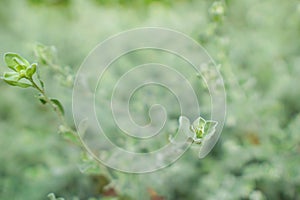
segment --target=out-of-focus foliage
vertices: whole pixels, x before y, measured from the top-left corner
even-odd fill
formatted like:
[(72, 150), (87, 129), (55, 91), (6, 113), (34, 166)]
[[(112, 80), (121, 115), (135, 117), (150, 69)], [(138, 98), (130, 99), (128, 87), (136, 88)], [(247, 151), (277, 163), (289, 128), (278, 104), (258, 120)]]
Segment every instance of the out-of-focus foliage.
[[(171, 28), (185, 33), (201, 43), (220, 66), (227, 92), (227, 121), (219, 142), (208, 156), (201, 160), (197, 159), (197, 149), (191, 149), (177, 162), (171, 166), (155, 173), (136, 175), (111, 172), (111, 183), (105, 175), (99, 175), (99, 170), (89, 166), (84, 175), (80, 171), (80, 150), (64, 141), (56, 133), (57, 120), (49, 110), (35, 102), (34, 91), (12, 88), (0, 81), (0, 199), (45, 199), (50, 192), (66, 199), (88, 199), (89, 197), (114, 199), (117, 194), (124, 199), (154, 199), (162, 196), (168, 199), (220, 199), (224, 200), (239, 199), (300, 199), (300, 161), (299, 157), (300, 149), (300, 100), (299, 80), (300, 74), (300, 2), (296, 0), (282, 1), (237, 0), (215, 1), (204, 0), (156, 1), (53, 0), (0, 0), (0, 49), (1, 57), (7, 52), (18, 52), (33, 62), (37, 61), (33, 55), (32, 46), (38, 42), (55, 46), (58, 50), (58, 56), (62, 66), (72, 66), (72, 71), (76, 71), (84, 58), (92, 48), (107, 37), (124, 30), (141, 26), (157, 26)], [(61, 86), (53, 71), (46, 69), (40, 71), (44, 78), (49, 94), (61, 100), (65, 106), (66, 115), (71, 121), (71, 90)], [(176, 111), (166, 132), (172, 132), (178, 120)], [(0, 72), (6, 72), (5, 63), (1, 60)], [(134, 109), (145, 109), (137, 105)], [(162, 101), (170, 101), (162, 97)]]

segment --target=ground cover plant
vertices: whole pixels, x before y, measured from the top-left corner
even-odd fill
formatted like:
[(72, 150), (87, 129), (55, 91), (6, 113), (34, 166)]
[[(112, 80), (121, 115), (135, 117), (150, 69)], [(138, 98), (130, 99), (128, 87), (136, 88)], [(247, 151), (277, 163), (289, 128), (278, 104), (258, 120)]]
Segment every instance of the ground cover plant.
[[(299, 71), (300, 57), (300, 45), (298, 41), (300, 29), (300, 5), (298, 0), (284, 1), (240, 1), (236, 0), (216, 1), (205, 0), (201, 1), (186, 0), (178, 1), (135, 1), (131, 4), (127, 1), (69, 0), (23, 0), (1, 0), (0, 5), (0, 53), (3, 58), (9, 52), (16, 52), (21, 56), (18, 61), (24, 63), (28, 69), (11, 69), (9, 74), (5, 59), (1, 60), (0, 71), (5, 81), (0, 82), (1, 97), (0, 102), (0, 199), (192, 199), (300, 199), (299, 145), (300, 109)], [(171, 28), (185, 33), (203, 45), (219, 66), (226, 85), (227, 99), (227, 119), (221, 137), (212, 152), (204, 159), (196, 159), (198, 151), (191, 149), (179, 160), (169, 167), (157, 172), (139, 175), (120, 173), (95, 164), (93, 160), (78, 147), (71, 133), (74, 129), (72, 120), (71, 101), (73, 76), (84, 58), (93, 47), (106, 38), (120, 31), (140, 26), (155, 26)], [(38, 71), (45, 88), (47, 99), (43, 93), (43, 85), (37, 76), (34, 80), (36, 90), (8, 86), (7, 81), (14, 85), (21, 75), (22, 87), (27, 87), (33, 74), (37, 72), (34, 62), (38, 64)], [(168, 131), (172, 132), (178, 119), (175, 111), (172, 119)], [(28, 60), (29, 64), (21, 58)]]

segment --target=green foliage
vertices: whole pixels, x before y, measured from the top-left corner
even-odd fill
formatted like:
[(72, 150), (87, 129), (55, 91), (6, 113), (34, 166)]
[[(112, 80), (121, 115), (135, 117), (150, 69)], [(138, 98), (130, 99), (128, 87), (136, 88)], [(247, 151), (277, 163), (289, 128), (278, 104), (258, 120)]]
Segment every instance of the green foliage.
[[(33, 75), (37, 72), (37, 65), (36, 63), (30, 64), (26, 59), (15, 53), (8, 53), (4, 55), (4, 59), (6, 64), (8, 68), (12, 69), (15, 72), (5, 72), (3, 75), (3, 80), (9, 84), (13, 86), (17, 86), (23, 88), (32, 87), (38, 91), (39, 92), (40, 92), (39, 96), (39, 100), (44, 104), (49, 103), (58, 114), (62, 121), (65, 121), (61, 118), (64, 114), (64, 109), (62, 105), (59, 100), (50, 98), (47, 96), (44, 90), (44, 84), (39, 75), (37, 75), (37, 79), (38, 79), (41, 85), (41, 87), (40, 87), (35, 83)], [(27, 80), (30, 84), (24, 83), (19, 81), (23, 78)]]
[(56, 49), (54, 46), (48, 46), (41, 44), (36, 44), (34, 48), (34, 53), (38, 61), (41, 65), (46, 66), (50, 69), (55, 73), (55, 76), (61, 84), (67, 87), (71, 87), (73, 84), (74, 75), (72, 73), (70, 67), (66, 66), (67, 67), (63, 67), (57, 64), (57, 59), (58, 61)]
[(64, 115), (64, 109), (60, 101), (56, 99), (50, 99), (50, 101), (57, 107), (54, 109), (58, 109), (61, 114)]
[(194, 135), (190, 137), (192, 137), (195, 143), (201, 143), (205, 137), (210, 137), (214, 134), (215, 130), (216, 125), (217, 127), (217, 123), (216, 121), (206, 120), (201, 117), (199, 117), (194, 121), (190, 127), (191, 131), (195, 134)]
[[(38, 105), (32, 102), (32, 96), (40, 91), (35, 90), (14, 90), (0, 81), (1, 98), (0, 103), (0, 199), (45, 199), (48, 193), (53, 191), (58, 196), (67, 199), (103, 199), (107, 198), (118, 199), (121, 195), (135, 199), (150, 199), (153, 192), (168, 199), (220, 199), (224, 200), (239, 199), (300, 199), (300, 181), (299, 162), (300, 93), (298, 88), (300, 59), (299, 54), (300, 6), (298, 0), (282, 1), (235, 0), (213, 1), (174, 1), (163, 3), (156, 2), (131, 4), (130, 0), (123, 3), (99, 0), (100, 4), (91, 4), (92, 1), (66, 1), (61, 4), (54, 1), (31, 1), (3, 0), (0, 4), (0, 34), (1, 52), (19, 52), (33, 62), (29, 62), (19, 55), (11, 53), (1, 65), (2, 79), (13, 86), (31, 88), (30, 76), (42, 91), (46, 88), (50, 104), (41, 93), (38, 97), (44, 105)], [(72, 135), (69, 126), (64, 126), (51, 112), (47, 112), (47, 106), (56, 110), (54, 114), (61, 115), (63, 111), (51, 100), (50, 95), (60, 100), (59, 105), (64, 105), (64, 116), (69, 125), (70, 113), (70, 91), (60, 85), (63, 81), (73, 82), (72, 76), (84, 58), (95, 45), (109, 36), (123, 30), (141, 26), (158, 26), (171, 28), (184, 32), (200, 42), (220, 66), (227, 90), (227, 122), (217, 146), (206, 158), (197, 161), (198, 148), (191, 149), (175, 164), (156, 173), (140, 175), (133, 175), (114, 172), (101, 167), (90, 158), (83, 156), (82, 161), (77, 158), (82, 151), (62, 140), (54, 133), (59, 122), (59, 133), (69, 140), (75, 142), (77, 138)], [(165, 130), (166, 134), (171, 134), (177, 126), (178, 110), (173, 104), (173, 100), (160, 91), (153, 91), (154, 96), (159, 98), (173, 113)], [(130, 108), (143, 114), (134, 117), (143, 123), (147, 121), (147, 106), (156, 100), (137, 95), (135, 102), (147, 102), (143, 105), (135, 104)], [(27, 45), (33, 41), (38, 41), (56, 46), (59, 51), (60, 62), (53, 47), (37, 45), (35, 52), (36, 58), (31, 57), (32, 48)], [(206, 119), (210, 110), (205, 107), (210, 100), (202, 98), (205, 89), (199, 87), (199, 96)], [(205, 137), (202, 124), (196, 123), (197, 132), (195, 139)], [(121, 71), (111, 71), (107, 85), (117, 78)], [(118, 130), (108, 122), (107, 126), (113, 139)], [(112, 197), (104, 197), (110, 187), (119, 195)], [(130, 149), (135, 145), (134, 141), (121, 143)], [(81, 175), (75, 166), (81, 163), (79, 168), (87, 174)], [(155, 149), (162, 144), (152, 144), (148, 147)], [(105, 186), (101, 183), (108, 179), (112, 181)], [(103, 115), (111, 110), (102, 108)], [(43, 79), (45, 85), (40, 81), (39, 74)], [(175, 64), (180, 62), (171, 57)], [(47, 5), (66, 5), (61, 7)]]
[(4, 60), (7, 66), (8, 67), (14, 71), (15, 72), (8, 72), (4, 73), (2, 79), (9, 84), (13, 86), (17, 86), (19, 87), (26, 88), (32, 86), (32, 84), (21, 82), (19, 81), (24, 78), (28, 80), (32, 80), (32, 76), (35, 74), (37, 65), (35, 63), (31, 64), (25, 59), (19, 55), (14, 53), (6, 53), (4, 57)]
[(64, 200), (64, 198), (56, 198), (55, 194), (51, 193), (49, 194), (48, 195), (49, 200)]
[(70, 0), (28, 0), (28, 2), (34, 5), (48, 5), (46, 6), (53, 5), (68, 5), (70, 2)]
[(218, 22), (219, 22), (223, 21), (225, 13), (225, 5), (224, 1), (215, 1), (211, 6), (209, 10), (210, 17), (211, 17), (213, 21)]

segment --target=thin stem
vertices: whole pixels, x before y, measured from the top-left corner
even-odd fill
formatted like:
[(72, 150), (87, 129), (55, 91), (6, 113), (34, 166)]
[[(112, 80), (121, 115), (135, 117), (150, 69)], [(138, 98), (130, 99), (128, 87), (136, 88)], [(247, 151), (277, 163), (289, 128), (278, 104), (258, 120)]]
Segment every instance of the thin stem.
[(69, 130), (67, 131), (70, 131), (73, 135), (77, 136), (77, 135), (73, 129), (68, 125), (64, 117), (62, 112), (58, 109), (57, 108), (46, 94), (44, 90), (45, 89), (40, 88), (31, 77), (30, 79), (27, 79), (32, 83), (32, 87), (36, 89), (43, 95), (44, 99), (52, 108), (56, 113), (58, 116), (63, 126)]
[[(66, 129), (67, 127), (68, 131), (70, 131), (72, 135), (76, 136), (77, 139), (78, 137), (77, 133), (66, 123), (66, 122), (62, 112), (52, 103), (50, 99), (46, 94), (44, 90), (45, 89), (40, 88), (31, 77), (30, 79), (27, 79), (32, 83), (32, 87), (38, 90), (43, 96), (45, 100), (53, 109), (57, 114), (59, 118)], [(113, 180), (113, 177), (111, 171), (104, 165), (100, 165), (100, 166), (107, 176), (112, 180)], [(85, 147), (80, 144), (82, 143), (78, 142), (78, 143), (76, 142), (75, 144), (83, 148), (84, 149)]]

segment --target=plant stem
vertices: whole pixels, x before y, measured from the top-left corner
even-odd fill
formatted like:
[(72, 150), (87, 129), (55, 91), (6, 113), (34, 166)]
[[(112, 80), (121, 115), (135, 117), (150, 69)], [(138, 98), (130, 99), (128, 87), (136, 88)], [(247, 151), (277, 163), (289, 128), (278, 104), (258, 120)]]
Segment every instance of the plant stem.
[(30, 79), (27, 79), (32, 83), (32, 87), (36, 89), (43, 95), (44, 99), (52, 108), (56, 113), (58, 116), (63, 126), (68, 129), (71, 133), (77, 137), (77, 134), (75, 132), (67, 123), (62, 112), (58, 109), (57, 108), (52, 102), (48, 96), (46, 95), (45, 90), (39, 87), (31, 77)]
[[(49, 104), (56, 113), (58, 116), (62, 124), (71, 134), (77, 138), (77, 141), (75, 142), (71, 140), (71, 142), (86, 150), (84, 146), (81, 144), (80, 139), (76, 132), (68, 125), (62, 112), (58, 109), (57, 110), (56, 104), (55, 106), (47, 95), (43, 87), (42, 88), (37, 85), (33, 79), (34, 78), (30, 78), (28, 79), (31, 83), (33, 88), (34, 88), (40, 92), (43, 96), (47, 104)], [(102, 169), (106, 175), (109, 179), (113, 180), (113, 176), (110, 170), (104, 165), (99, 165)]]

